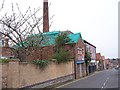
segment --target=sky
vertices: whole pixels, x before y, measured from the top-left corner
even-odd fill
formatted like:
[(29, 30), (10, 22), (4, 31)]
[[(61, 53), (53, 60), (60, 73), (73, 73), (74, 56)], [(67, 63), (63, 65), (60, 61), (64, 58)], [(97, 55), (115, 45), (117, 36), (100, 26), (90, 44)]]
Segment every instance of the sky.
[[(49, 19), (50, 17), (49, 23), (53, 22), (50, 28), (50, 31), (62, 31), (69, 30), (73, 32), (73, 33), (77, 33), (80, 32), (82, 36), (83, 39), (87, 40), (87, 41), (95, 46), (96, 46), (96, 52), (99, 53), (99, 52), (107, 58), (114, 58), (118, 57), (118, 1), (120, 1), (120, 0), (48, 0), (49, 4)], [(10, 13), (11, 11), (12, 4), (11, 6), (11, 4), (12, 2), (15, 7), (17, 2), (19, 6), (23, 13), (26, 11), (29, 6), (30, 6), (33, 11), (35, 7), (36, 8), (40, 7), (41, 9), (39, 13), (39, 16), (42, 16), (43, 0), (5, 0), (4, 5), (4, 7), (0, 16), (4, 15), (3, 13), (7, 12)], [(0, 4), (2, 1), (4, 0), (0, 0)], [(50, 18), (53, 16), (54, 16), (52, 19)]]

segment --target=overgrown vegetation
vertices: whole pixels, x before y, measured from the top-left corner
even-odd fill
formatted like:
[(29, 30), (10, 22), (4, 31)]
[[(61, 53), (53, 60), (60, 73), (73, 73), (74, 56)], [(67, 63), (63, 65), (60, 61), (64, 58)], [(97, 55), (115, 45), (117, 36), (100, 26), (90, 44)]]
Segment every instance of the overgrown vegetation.
[(89, 64), (91, 60), (91, 56), (90, 51), (89, 53), (86, 49), (85, 54), (85, 58), (84, 56), (85, 60), (85, 63), (87, 68), (86, 67), (86, 72), (88, 75), (87, 67), (88, 69)]
[(33, 60), (32, 63), (36, 65), (41, 69), (43, 69), (48, 66), (48, 64), (51, 62), (47, 60)]
[(89, 63), (91, 60), (91, 55), (87, 50), (85, 53), (85, 61), (88, 66), (89, 64)]
[(70, 38), (66, 35), (68, 34), (64, 32), (61, 32), (55, 40), (57, 49), (62, 48), (64, 48), (65, 44), (69, 42), (70, 42)]
[(87, 50), (85, 53), (85, 61), (88, 67), (90, 60), (91, 62), (91, 55)]
[(66, 50), (65, 49), (65, 44), (69, 42), (70, 40), (70, 39), (67, 35), (67, 33), (61, 32), (55, 40), (56, 44), (56, 53), (55, 53), (53, 58), (55, 58), (57, 63), (59, 64), (60, 63), (65, 63), (71, 60), (71, 56), (69, 52)]
[(0, 59), (0, 63), (8, 63), (9, 61), (9, 59)]
[(62, 48), (60, 48), (58, 52), (55, 53), (54, 58), (55, 58), (57, 63), (59, 64), (60, 63), (65, 63), (69, 61), (71, 61), (70, 53)]

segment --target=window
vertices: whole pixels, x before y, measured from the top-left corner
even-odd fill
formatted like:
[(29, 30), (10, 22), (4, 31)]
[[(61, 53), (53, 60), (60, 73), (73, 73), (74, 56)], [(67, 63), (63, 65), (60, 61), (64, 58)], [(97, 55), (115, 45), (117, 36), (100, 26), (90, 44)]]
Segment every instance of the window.
[(2, 44), (4, 47), (4, 40), (2, 40)]
[(77, 48), (78, 54), (82, 54), (82, 48), (79, 47)]
[(4, 40), (0, 40), (0, 46), (4, 46)]

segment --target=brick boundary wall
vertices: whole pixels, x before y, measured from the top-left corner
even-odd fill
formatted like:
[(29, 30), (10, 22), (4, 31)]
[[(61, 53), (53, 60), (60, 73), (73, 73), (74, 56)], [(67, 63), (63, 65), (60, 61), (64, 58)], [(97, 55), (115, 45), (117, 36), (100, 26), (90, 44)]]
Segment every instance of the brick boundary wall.
[(66, 82), (66, 81), (74, 79), (74, 78), (73, 61), (70, 62), (65, 64), (58, 64), (60, 65), (53, 63), (51, 63), (51, 64), (47, 66), (45, 70), (41, 70), (33, 64), (20, 62), (19, 62), (18, 58), (17, 60), (13, 59), (15, 60), (10, 60), (10, 62), (5, 64), (0, 64), (0, 68), (2, 65), (2, 87), (5, 88), (32, 88), (30, 87), (34, 88), (39, 87), (37, 88), (42, 88), (52, 85), (59, 83)]

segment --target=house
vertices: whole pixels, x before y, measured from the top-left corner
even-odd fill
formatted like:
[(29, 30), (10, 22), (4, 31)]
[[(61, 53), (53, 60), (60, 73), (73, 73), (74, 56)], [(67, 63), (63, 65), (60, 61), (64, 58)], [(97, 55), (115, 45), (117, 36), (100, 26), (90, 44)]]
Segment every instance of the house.
[[(67, 34), (70, 39), (70, 42), (66, 43), (65, 45), (65, 49), (70, 52), (71, 57), (75, 60), (75, 73), (76, 71), (75, 75), (77, 79), (78, 78), (84, 76), (85, 76), (86, 72), (85, 71), (85, 61), (84, 63), (85, 48), (84, 43), (82, 38), (81, 33), (72, 33), (70, 34), (71, 33)], [(42, 33), (43, 40), (42, 41), (40, 47), (41, 45), (41, 48), (34, 51), (31, 52), (33, 52), (32, 55), (30, 55), (26, 56), (26, 60), (30, 60), (28, 61), (35, 60), (48, 60), (53, 59), (53, 57), (56, 51), (55, 50), (55, 44), (56, 46), (55, 40), (61, 32), (59, 31), (54, 31), (50, 32), (46, 32)], [(27, 45), (27, 43), (24, 42), (26, 42), (28, 41), (23, 42), (25, 43), (23, 44)], [(30, 37), (32, 37), (31, 35)]]
[(106, 68), (105, 56), (101, 56), (102, 59), (103, 69), (107, 69)]
[(91, 57), (91, 61), (90, 61), (89, 65), (88, 69), (89, 67), (88, 71), (89, 69), (89, 73), (94, 72), (96, 69), (96, 47), (87, 41), (85, 39), (84, 42), (86, 51), (90, 53)]
[(97, 65), (97, 70), (100, 70), (100, 65), (101, 57), (101, 53), (96, 53), (96, 57)]
[(107, 59), (109, 58), (105, 59), (106, 65), (106, 69), (110, 68), (109, 67), (109, 59)]
[(13, 57), (12, 47), (11, 49), (9, 46), (9, 42), (8, 44), (9, 40), (9, 39), (5, 37), (2, 37), (2, 35), (0, 35), (0, 58), (8, 58)]
[(103, 70), (104, 68), (104, 66), (102, 58), (101, 53), (96, 53), (97, 66), (98, 71), (99, 70)]

